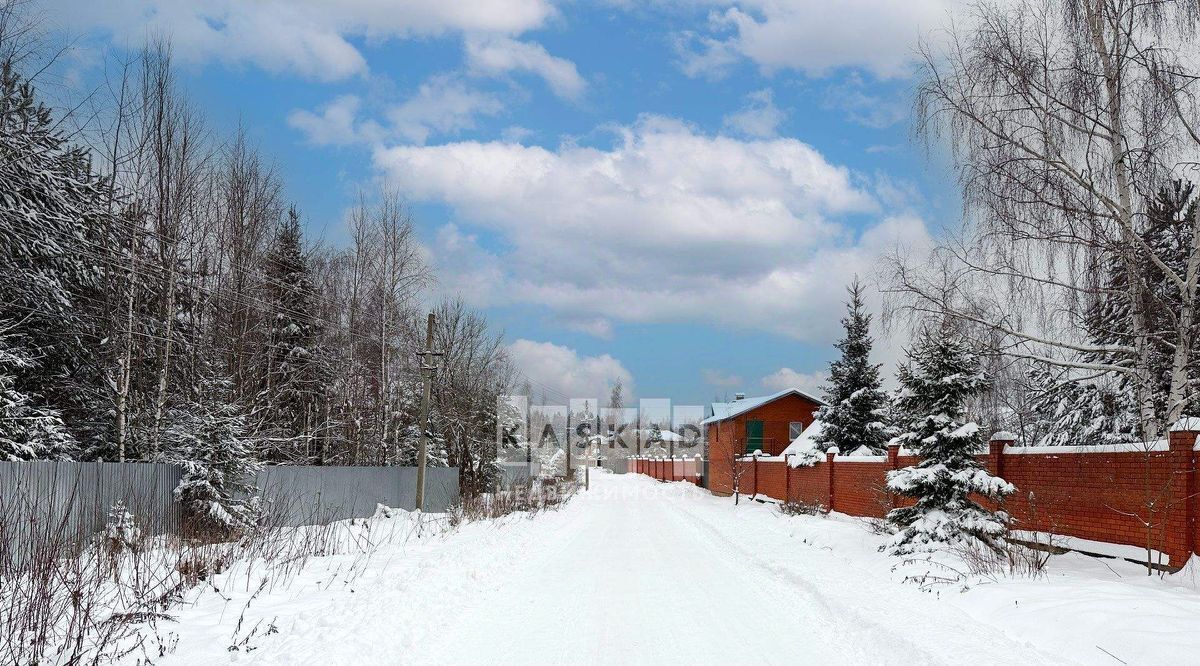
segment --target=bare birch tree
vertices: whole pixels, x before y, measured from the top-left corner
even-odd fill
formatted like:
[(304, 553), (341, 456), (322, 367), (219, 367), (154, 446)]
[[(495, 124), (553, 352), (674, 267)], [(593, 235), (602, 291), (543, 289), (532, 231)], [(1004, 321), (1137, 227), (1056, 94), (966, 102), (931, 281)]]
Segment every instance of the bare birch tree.
[[(964, 233), (938, 248), (938, 260), (921, 267), (895, 261), (894, 285), (914, 310), (947, 314), (991, 332), (995, 349), (1009, 356), (1126, 378), (1135, 395), (1143, 436), (1153, 440), (1181, 414), (1192, 395), (1197, 284), (1200, 279), (1200, 225), (1192, 225), (1181, 266), (1145, 239), (1147, 204), (1167, 181), (1194, 167), (1200, 144), (1193, 129), (1196, 118), (1192, 57), (1197, 10), (1195, 0), (1020, 0), (1005, 3), (977, 2), (965, 21), (950, 28), (944, 47), (923, 46), (923, 77), (917, 93), (918, 133), (932, 143), (948, 141), (959, 173), (968, 221)], [(1128, 302), (1128, 327), (1099, 342), (1083, 335), (1086, 311), (1108, 297)], [(1178, 310), (1168, 331), (1149, 319), (1155, 294), (1146, 277), (1146, 266), (1156, 267), (1177, 294)], [(1162, 396), (1155, 378), (1154, 345), (1171, 348), (1170, 379)], [(1107, 280), (1111, 267), (1123, 273), (1120, 281)]]

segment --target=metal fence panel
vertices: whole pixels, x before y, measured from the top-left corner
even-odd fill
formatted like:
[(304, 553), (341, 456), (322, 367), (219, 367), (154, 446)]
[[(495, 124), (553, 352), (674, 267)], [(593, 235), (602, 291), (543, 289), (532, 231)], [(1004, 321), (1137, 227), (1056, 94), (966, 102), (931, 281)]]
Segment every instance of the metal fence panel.
[[(135, 518), (145, 535), (181, 534), (184, 517), (173, 492), (183, 477), (183, 467), (173, 464), (36, 461), (32, 462), (0, 462), (0, 571), (18, 564), (22, 544), (60, 544), (64, 548), (78, 548), (105, 530), (112, 508), (120, 501)], [(336, 467), (264, 466), (254, 479), (267, 510), (280, 525), (326, 524), (341, 519), (370, 517), (378, 504), (409, 510), (415, 509), (416, 469), (411, 467)], [(426, 512), (445, 512), (459, 496), (458, 468), (428, 468), (426, 476)]]
[[(416, 467), (336, 467), (265, 466), (259, 472), (255, 484), (261, 493), (266, 510), (282, 525), (295, 526), (313, 524), (325, 524), (338, 520), (372, 516), (378, 504), (408, 510), (415, 509)], [(458, 468), (430, 467), (426, 472), (425, 512), (444, 513), (458, 496)]]
[[(426, 469), (425, 498), (424, 512), (443, 513), (459, 498), (459, 468), (431, 467)], [(416, 468), (412, 467), (393, 468), (398, 471), (401, 503), (396, 506), (408, 510), (415, 509), (416, 481)]]
[(502, 463), (501, 466), (502, 473), (500, 482), (501, 488), (509, 488), (515, 485), (527, 483), (530, 480), (539, 476), (541, 467), (540, 463), (535, 461), (527, 463), (523, 462), (519, 463)]
[(0, 567), (18, 565), (22, 550), (33, 544), (54, 544), (61, 548), (79, 548), (105, 528), (111, 511), (119, 502), (136, 517), (144, 533), (151, 535), (178, 533), (183, 513), (171, 494), (182, 477), (182, 469), (174, 465), (146, 463), (83, 463), (67, 461), (0, 462)]

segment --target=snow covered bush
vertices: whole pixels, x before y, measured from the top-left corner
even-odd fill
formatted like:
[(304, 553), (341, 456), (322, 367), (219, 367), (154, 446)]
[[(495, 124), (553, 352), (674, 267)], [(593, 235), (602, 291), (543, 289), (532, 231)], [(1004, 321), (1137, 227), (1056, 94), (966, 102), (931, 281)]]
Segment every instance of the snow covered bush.
[(124, 503), (119, 501), (111, 507), (109, 512), (104, 535), (104, 539), (107, 551), (111, 554), (117, 554), (128, 551), (136, 551), (140, 548), (142, 533), (134, 515), (128, 511)]
[(799, 500), (789, 500), (779, 504), (779, 511), (785, 515), (792, 516), (800, 515), (827, 516), (829, 512), (828, 508), (819, 503), (811, 503)]
[(986, 388), (990, 382), (981, 370), (979, 360), (962, 337), (948, 326), (926, 328), (909, 354), (909, 363), (899, 369), (898, 378), (901, 386), (897, 399), (903, 432), (892, 440), (918, 453), (920, 461), (917, 465), (888, 472), (888, 490), (916, 499), (915, 505), (896, 508), (889, 512), (888, 520), (900, 528), (887, 548), (896, 555), (931, 549), (938, 544), (955, 544), (974, 539), (991, 548), (1003, 549), (1008, 520), (1007, 513), (990, 511), (971, 498), (971, 494), (996, 499), (1015, 491), (1012, 485), (988, 472), (975, 458), (982, 445), (979, 425), (966, 419), (965, 406), (967, 401)]
[(170, 413), (170, 425), (164, 434), (168, 447), (168, 459), (184, 467), (183, 477), (174, 494), (198, 529), (223, 534), (237, 533), (255, 524), (260, 514), (259, 501), (253, 479), (259, 467), (256, 448), (246, 418), (235, 406), (217, 401), (179, 407)]
[(566, 452), (562, 449), (556, 447), (542, 456), (541, 467), (539, 474), (542, 479), (556, 479), (566, 476)]

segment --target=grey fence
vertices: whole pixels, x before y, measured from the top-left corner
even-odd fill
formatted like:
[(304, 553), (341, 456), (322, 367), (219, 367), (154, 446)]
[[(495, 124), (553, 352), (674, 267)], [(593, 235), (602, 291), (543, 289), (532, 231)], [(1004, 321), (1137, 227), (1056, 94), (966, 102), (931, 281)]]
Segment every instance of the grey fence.
[[(147, 534), (180, 534), (184, 518), (173, 494), (182, 477), (182, 467), (170, 464), (41, 461), (33, 462), (0, 462), (0, 566), (16, 563), (22, 544), (58, 544), (64, 549), (83, 544), (105, 529), (113, 506), (122, 502)], [(266, 466), (255, 479), (272, 519), (282, 525), (323, 524), (336, 520), (372, 516), (378, 504), (411, 510), (415, 507), (416, 469), (411, 467), (312, 467)], [(458, 468), (428, 468), (426, 476), (425, 512), (445, 512), (458, 496)]]
[(24, 549), (21, 544), (40, 544), (65, 549), (81, 545), (103, 530), (113, 506), (121, 502), (147, 532), (158, 534), (177, 533), (181, 528), (182, 512), (178, 503), (173, 500), (173, 491), (182, 478), (182, 468), (176, 465), (143, 463), (87, 463), (56, 461), (0, 462), (0, 566), (15, 564)]
[(501, 463), (501, 470), (502, 472), (500, 482), (502, 488), (508, 488), (514, 485), (526, 483), (532, 479), (540, 476), (541, 464), (535, 461), (533, 462), (523, 462)]
[[(413, 511), (416, 497), (416, 467), (314, 467), (266, 466), (260, 471), (255, 484), (260, 490), (266, 509), (285, 525), (324, 524), (336, 520), (371, 516), (379, 504)], [(428, 468), (426, 472), (424, 512), (444, 513), (458, 497), (458, 468)]]

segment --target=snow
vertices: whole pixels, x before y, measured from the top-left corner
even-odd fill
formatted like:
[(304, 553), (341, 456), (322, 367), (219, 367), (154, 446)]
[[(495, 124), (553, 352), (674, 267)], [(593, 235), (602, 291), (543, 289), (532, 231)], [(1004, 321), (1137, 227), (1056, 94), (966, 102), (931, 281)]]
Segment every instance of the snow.
[[(292, 582), (262, 590), (237, 567), (211, 581), (220, 593), (205, 587), (172, 611), (179, 623), (160, 623), (161, 633), (173, 632), (179, 642), (157, 664), (573, 664), (958, 664), (962, 663), (1083, 664), (1134, 663), (1185, 663), (1200, 652), (1200, 594), (1185, 579), (1148, 577), (1142, 568), (1120, 560), (1100, 560), (1073, 553), (1053, 557), (1044, 579), (999, 576), (936, 586), (913, 584), (911, 577), (963, 565), (944, 553), (904, 562), (878, 552), (889, 537), (871, 532), (863, 520), (842, 516), (784, 516), (774, 506), (715, 497), (689, 483), (664, 484), (640, 475), (592, 475), (590, 491), (578, 495), (558, 511), (450, 527), (442, 519), (403, 512), (360, 524), (380, 545), (370, 553), (312, 558)], [(238, 652), (228, 649), (254, 626), (273, 626), (274, 632), (260, 631)], [(408, 535), (398, 540), (381, 537), (388, 533)]]
[(811, 425), (803, 430), (784, 450), (781, 455), (789, 461), (790, 466), (795, 467), (810, 465), (817, 460), (824, 459), (824, 454), (817, 445), (816, 438), (823, 432), (825, 425), (821, 420), (815, 420)]
[(1179, 431), (1200, 431), (1200, 417), (1188, 416), (1184, 416), (1177, 421), (1170, 427), (1170, 431), (1174, 432)]
[(1163, 452), (1169, 450), (1168, 440), (1157, 440), (1148, 442), (1136, 442), (1096, 445), (1066, 446), (1005, 446), (1004, 454), (1035, 455), (1081, 454), (1094, 453), (1132, 453)]
[[(1047, 544), (1083, 553), (1109, 557), (1145, 561), (1147, 556), (1147, 549), (1143, 547), (1097, 541), (1078, 537), (1064, 536), (1035, 531), (1023, 530), (1013, 530), (1011, 534), (1013, 538), (1043, 544)], [(1170, 559), (1165, 553), (1151, 548), (1150, 553), (1151, 562), (1166, 562)]]
[(990, 441), (1017, 441), (1018, 437), (1015, 433), (1008, 431), (997, 431), (990, 436)]

